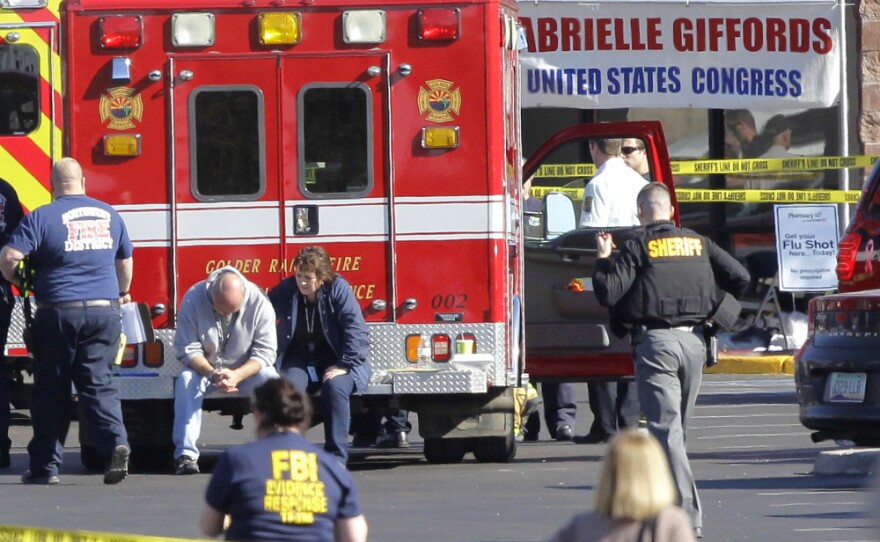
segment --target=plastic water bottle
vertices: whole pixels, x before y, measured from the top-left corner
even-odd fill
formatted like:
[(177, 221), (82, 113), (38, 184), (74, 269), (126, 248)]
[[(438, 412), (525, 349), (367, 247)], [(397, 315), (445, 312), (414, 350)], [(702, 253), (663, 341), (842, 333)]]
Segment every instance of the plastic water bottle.
[(421, 335), (420, 342), (418, 348), (418, 368), (423, 369), (428, 369), (431, 361), (431, 350), (429, 342), (425, 335)]

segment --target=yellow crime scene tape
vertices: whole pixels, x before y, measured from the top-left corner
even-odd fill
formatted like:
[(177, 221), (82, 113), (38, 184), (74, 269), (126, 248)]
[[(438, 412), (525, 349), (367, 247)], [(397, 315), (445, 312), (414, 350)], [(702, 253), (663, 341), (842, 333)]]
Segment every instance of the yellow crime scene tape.
[(162, 537), (116, 533), (81, 531), (65, 531), (32, 527), (7, 525), (9, 526), (0, 526), (0, 541), (7, 542), (191, 542), (197, 539), (189, 539)]
[[(870, 167), (880, 156), (874, 155), (862, 155), (846, 157), (805, 157), (762, 159), (733, 159), (676, 161), (671, 162), (672, 173), (676, 175), (739, 174), (745, 176), (773, 174), (782, 180), (790, 180), (792, 175), (815, 171)], [(676, 188), (678, 203), (728, 202), (737, 203), (856, 203), (861, 195), (861, 190), (805, 189), (704, 189)], [(541, 166), (535, 175), (535, 179), (548, 178), (576, 178), (594, 176), (596, 167), (592, 164), (546, 164)], [(542, 198), (549, 192), (561, 192), (578, 201), (583, 199), (584, 189), (561, 186), (532, 186), (530, 193), (531, 197)]]
[[(677, 188), (675, 192), (679, 203), (729, 202), (734, 203), (856, 203), (861, 194), (858, 190), (843, 191), (839, 190), (768, 190), (746, 189), (731, 190), (727, 189), (695, 189)], [(543, 198), (548, 192), (558, 192), (563, 193), (577, 201), (582, 201), (584, 188), (548, 187), (541, 187), (531, 187), (530, 196), (537, 198)]]
[[(757, 175), (766, 173), (815, 171), (870, 167), (880, 156), (876, 155), (804, 157), (761, 159), (676, 160), (670, 162), (672, 173), (678, 175), (724, 174), (737, 173), (752, 175)], [(535, 175), (535, 179), (546, 178), (573, 178), (591, 176), (595, 174), (595, 164), (546, 164), (541, 166)]]

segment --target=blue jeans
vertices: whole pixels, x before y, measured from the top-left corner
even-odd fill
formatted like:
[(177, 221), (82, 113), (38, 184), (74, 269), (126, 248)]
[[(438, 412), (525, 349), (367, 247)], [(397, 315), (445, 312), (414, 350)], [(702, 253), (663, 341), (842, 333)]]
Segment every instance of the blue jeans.
[(294, 383), (299, 390), (305, 390), (312, 397), (320, 390), (320, 410), (323, 421), (325, 441), (324, 450), (337, 457), (344, 466), (347, 462), (348, 456), (348, 439), (351, 420), (350, 405), (350, 398), (356, 389), (353, 377), (350, 372), (346, 374), (337, 376), (327, 381), (322, 381), (322, 373), (317, 374), (318, 382), (310, 381), (307, 367), (299, 365), (294, 365), (283, 369), (284, 376)]
[[(189, 367), (185, 367), (175, 383), (174, 412), (174, 421), (172, 433), (172, 437), (175, 447), (174, 456), (175, 460), (184, 455), (196, 460), (200, 457), (197, 442), (200, 434), (202, 417), (202, 407), (205, 396), (220, 391), (217, 387), (210, 383), (209, 379), (200, 375)], [(255, 388), (271, 379), (280, 378), (274, 366), (262, 367), (260, 372), (240, 382), (238, 386), (239, 393), (221, 395), (230, 397), (249, 397)]]
[(113, 381), (113, 362), (118, 350), (121, 330), (121, 317), (118, 307), (81, 307), (68, 309), (42, 308), (37, 311), (33, 327), (35, 343), (39, 346), (35, 367), (33, 395), (30, 406), (34, 435), (28, 446), (31, 473), (37, 477), (56, 475), (62, 462), (63, 448), (69, 427), (72, 406), (71, 395), (71, 382), (76, 389), (83, 413), (87, 418), (96, 450), (101, 457), (108, 461), (115, 445), (129, 445), (123, 421), (119, 393)]

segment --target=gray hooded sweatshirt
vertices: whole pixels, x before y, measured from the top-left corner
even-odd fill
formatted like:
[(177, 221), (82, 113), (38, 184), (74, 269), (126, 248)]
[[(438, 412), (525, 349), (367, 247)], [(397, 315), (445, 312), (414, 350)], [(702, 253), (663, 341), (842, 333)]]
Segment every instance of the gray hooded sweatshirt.
[[(202, 355), (215, 367), (236, 368), (252, 357), (266, 367), (273, 366), (276, 357), (277, 343), (274, 309), (261, 289), (249, 281), (235, 268), (228, 266), (212, 272), (208, 278), (193, 285), (184, 296), (177, 317), (177, 328), (174, 339), (176, 358), (187, 367), (191, 359)], [(213, 309), (210, 292), (211, 284), (224, 272), (233, 272), (242, 278), (245, 288), (244, 302), (227, 325), (223, 325), (223, 317)]]

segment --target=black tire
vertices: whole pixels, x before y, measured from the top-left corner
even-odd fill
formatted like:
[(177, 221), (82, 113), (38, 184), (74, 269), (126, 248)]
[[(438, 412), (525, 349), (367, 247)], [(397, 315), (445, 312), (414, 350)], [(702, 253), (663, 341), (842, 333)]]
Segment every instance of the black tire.
[(104, 462), (100, 457), (95, 447), (90, 445), (81, 445), (80, 452), (82, 466), (91, 471), (103, 471), (105, 467)]
[(424, 440), (424, 456), (429, 463), (436, 464), (445, 464), (460, 463), (462, 460), (466, 451), (466, 446), (463, 439), (452, 439), (430, 438)]
[(508, 463), (513, 460), (516, 454), (516, 443), (512, 433), (504, 437), (483, 437), (474, 439), (475, 443), (473, 451), (474, 455), (479, 462), (488, 463), (492, 462), (497, 463)]

